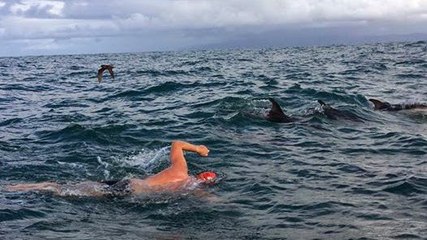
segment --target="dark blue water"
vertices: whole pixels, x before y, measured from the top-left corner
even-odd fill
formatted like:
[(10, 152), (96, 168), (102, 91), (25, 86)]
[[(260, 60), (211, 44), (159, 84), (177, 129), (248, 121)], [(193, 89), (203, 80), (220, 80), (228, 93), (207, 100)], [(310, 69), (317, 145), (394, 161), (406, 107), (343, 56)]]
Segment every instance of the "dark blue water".
[[(62, 183), (147, 176), (168, 166), (169, 146), (172, 140), (179, 139), (207, 145), (211, 151), (207, 159), (190, 153), (186, 155), (191, 174), (207, 169), (217, 171), (222, 177), (217, 185), (204, 189), (204, 197), (192, 192), (123, 198), (62, 197), (33, 192), (9, 192), (0, 187), (0, 239), (337, 239), (424, 239), (427, 235), (427, 119), (426, 113), (384, 112), (374, 111), (367, 98), (377, 98), (396, 103), (427, 102), (427, 42), (349, 46), (248, 50), (211, 51), (0, 58), (0, 185), (52, 181)], [(274, 97), (289, 115), (299, 118), (297, 122), (286, 124), (268, 122), (262, 118), (269, 106), (268, 97)], [(316, 99), (321, 99), (335, 107), (360, 116), (365, 121), (357, 122), (346, 119), (329, 120), (319, 109)], [(115, 64), (116, 80), (105, 74), (103, 83), (98, 84), (95, 74), (100, 64)]]

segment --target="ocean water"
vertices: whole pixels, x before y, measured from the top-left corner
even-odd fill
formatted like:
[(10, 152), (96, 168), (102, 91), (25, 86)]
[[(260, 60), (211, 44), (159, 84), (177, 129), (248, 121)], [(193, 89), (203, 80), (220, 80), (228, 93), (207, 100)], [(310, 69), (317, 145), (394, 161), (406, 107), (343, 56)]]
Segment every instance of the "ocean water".
[[(422, 112), (385, 112), (373, 110), (367, 98), (376, 98), (395, 103), (427, 102), (427, 42), (417, 42), (362, 45), (251, 50), (168, 52), (58, 56), (0, 57), (0, 239), (425, 239), (427, 235), (427, 114)], [(175, 138), (210, 147), (210, 156), (206, 158), (191, 153), (185, 154), (192, 174), (205, 170), (215, 170), (221, 177), (216, 185), (193, 190), (176, 193), (116, 198), (61, 197), (37, 192), (7, 192), (3, 187), (11, 184), (55, 181), (60, 183), (148, 176), (168, 166), (168, 154), (171, 141)], [(264, 117), (270, 106), (268, 98), (276, 99), (288, 115), (298, 118), (296, 122), (284, 124), (266, 121)], [(364, 121), (326, 118), (317, 102), (318, 98), (341, 110), (360, 116)], [(103, 83), (97, 83), (96, 74), (99, 64), (115, 64), (116, 80), (105, 74)]]

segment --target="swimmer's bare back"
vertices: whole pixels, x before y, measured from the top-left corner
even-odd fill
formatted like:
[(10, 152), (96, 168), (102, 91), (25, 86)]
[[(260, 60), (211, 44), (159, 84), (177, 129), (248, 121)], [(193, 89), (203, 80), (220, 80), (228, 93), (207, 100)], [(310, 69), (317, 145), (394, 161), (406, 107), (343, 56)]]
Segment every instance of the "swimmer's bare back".
[[(142, 179), (133, 178), (133, 179), (118, 181), (121, 190), (123, 188), (123, 195), (130, 194), (136, 194), (163, 191), (172, 191), (183, 188), (190, 182), (197, 181), (195, 178), (188, 175), (188, 169), (185, 157), (184, 156), (184, 151), (196, 152), (201, 156), (208, 156), (209, 150), (205, 145), (194, 145), (190, 143), (182, 141), (173, 141), (170, 154), (171, 166), (152, 176)], [(96, 182), (89, 181), (79, 183), (62, 185), (52, 182), (48, 182), (25, 184), (19, 184), (6, 187), (6, 190), (13, 191), (40, 191), (51, 192), (60, 195), (98, 196), (111, 195), (120, 195), (117, 190), (116, 184), (108, 184), (105, 182)]]

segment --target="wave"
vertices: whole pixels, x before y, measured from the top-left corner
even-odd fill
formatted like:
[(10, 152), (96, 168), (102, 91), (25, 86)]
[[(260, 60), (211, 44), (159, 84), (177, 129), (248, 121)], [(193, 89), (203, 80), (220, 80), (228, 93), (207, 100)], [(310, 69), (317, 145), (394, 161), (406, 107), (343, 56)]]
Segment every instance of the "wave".
[(111, 136), (119, 135), (123, 132), (129, 129), (136, 127), (135, 125), (123, 124), (125, 125), (109, 125), (102, 127), (96, 127), (86, 126), (74, 123), (75, 124), (70, 124), (66, 127), (62, 129), (58, 130), (45, 130), (36, 132), (40, 139), (44, 141), (61, 142), (80, 141), (89, 142), (95, 142), (102, 145), (106, 145), (116, 143), (119, 139)]
[[(169, 143), (176, 138), (208, 146), (211, 150), (209, 158), (201, 158), (193, 153), (186, 154), (190, 173), (209, 168), (226, 176), (219, 184), (200, 189), (201, 195), (186, 193), (175, 197), (116, 199), (66, 199), (48, 195), (0, 192), (0, 201), (9, 211), (4, 211), (7, 226), (1, 229), (2, 237), (8, 239), (22, 238), (22, 230), (41, 238), (50, 238), (53, 230), (56, 238), (74, 237), (76, 228), (81, 236), (104, 236), (119, 229), (131, 236), (146, 236), (146, 229), (155, 232), (178, 232), (178, 238), (196, 238), (206, 232), (220, 239), (236, 237), (276, 239), (292, 238), (357, 239), (383, 237), (398, 238), (423, 236), (427, 185), (424, 171), (427, 151), (426, 118), (415, 118), (404, 112), (374, 111), (366, 97), (376, 97), (394, 102), (404, 102), (419, 95), (418, 103), (424, 101), (427, 86), (420, 77), (426, 75), (425, 42), (405, 43), (253, 50), (204, 51), (7, 58), (0, 58), (0, 108), (3, 114), (0, 121), (1, 183), (54, 181), (65, 182), (143, 177), (169, 167)], [(318, 98), (338, 109), (366, 118), (363, 124), (330, 119), (319, 110)], [(263, 119), (271, 106), (270, 97), (275, 98), (287, 113), (303, 120), (288, 124), (274, 124)], [(96, 82), (96, 69), (104, 62), (111, 62), (117, 66), (118, 81)], [(99, 228), (99, 219), (116, 219), (103, 222), (103, 229)], [(205, 195), (217, 197), (218, 201), (207, 199)], [(35, 214), (15, 207), (24, 206)], [(191, 227), (181, 232), (183, 225)]]
[(136, 71), (136, 74), (141, 75), (146, 75), (152, 77), (166, 76), (166, 77), (170, 76), (189, 75), (190, 75), (190, 72), (182, 70), (162, 70), (164, 71), (158, 70), (140, 70)]
[(395, 76), (400, 79), (422, 79), (426, 78), (424, 76), (420, 74), (408, 73), (402, 73), (400, 74), (396, 74)]
[(406, 43), (405, 42), (404, 47), (420, 47), (425, 46), (427, 45), (427, 41), (418, 41), (414, 42)]
[(66, 77), (84, 76), (89, 76), (94, 78), (95, 79), (97, 75), (97, 72), (95, 71), (91, 71), (85, 70), (87, 71), (74, 71), (67, 74), (66, 73)]
[(366, 106), (368, 102), (365, 96), (361, 94), (349, 94), (344, 91), (340, 90), (331, 91), (327, 91), (319, 89), (309, 88), (302, 88), (300, 84), (295, 84), (285, 90), (285, 94), (293, 95), (302, 96), (306, 96), (310, 99), (316, 100), (319, 99), (326, 101), (331, 101), (331, 103), (335, 102), (346, 103), (351, 103), (360, 105), (364, 105)]
[(189, 83), (189, 84), (174, 82), (167, 81), (158, 85), (146, 88), (144, 91), (145, 92), (151, 94), (165, 93), (173, 91), (173, 92), (178, 91), (182, 89), (189, 88), (193, 88), (198, 86), (198, 83)]
[(413, 176), (399, 180), (395, 180), (383, 183), (385, 185), (382, 189), (382, 192), (383, 191), (395, 194), (407, 196), (417, 196), (425, 194), (427, 194), (427, 178)]
[(10, 118), (12, 119), (8, 119), (0, 122), (0, 127), (6, 127), (10, 125), (14, 125), (14, 124), (22, 122), (23, 119), (21, 118)]
[(20, 92), (18, 91), (29, 92), (33, 92), (37, 93), (42, 92), (47, 92), (51, 90), (52, 90), (52, 88), (46, 85), (42, 85), (40, 84), (33, 86), (34, 85), (15, 84), (3, 84), (5, 85), (0, 85), (0, 89), (7, 91), (15, 91)]
[(18, 209), (0, 209), (0, 222), (16, 220), (30, 219), (33, 218), (41, 218), (45, 216), (46, 214), (40, 211), (33, 210), (26, 208), (22, 208)]
[(427, 61), (422, 59), (413, 59), (409, 60), (401, 61), (395, 63), (394, 65), (398, 66), (399, 65), (404, 65), (411, 66), (419, 64), (425, 64)]

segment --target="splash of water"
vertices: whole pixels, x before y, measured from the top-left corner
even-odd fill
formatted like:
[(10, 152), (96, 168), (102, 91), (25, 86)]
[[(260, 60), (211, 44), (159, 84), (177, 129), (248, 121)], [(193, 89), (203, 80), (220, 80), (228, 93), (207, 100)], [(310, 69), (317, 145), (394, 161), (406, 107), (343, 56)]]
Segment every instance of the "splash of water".
[(142, 149), (141, 151), (134, 155), (128, 156), (123, 159), (117, 159), (120, 163), (131, 166), (135, 167), (139, 167), (143, 169), (145, 171), (149, 173), (151, 173), (156, 167), (160, 166), (163, 162), (168, 161), (168, 156), (169, 148), (171, 147), (162, 147), (164, 148), (156, 149)]
[(107, 162), (103, 161), (102, 160), (100, 156), (97, 156), (97, 160), (100, 165), (100, 167), (104, 167), (104, 172), (103, 170), (104, 177), (105, 179), (109, 179), (110, 175), (110, 171), (108, 170), (109, 166), (109, 164)]

